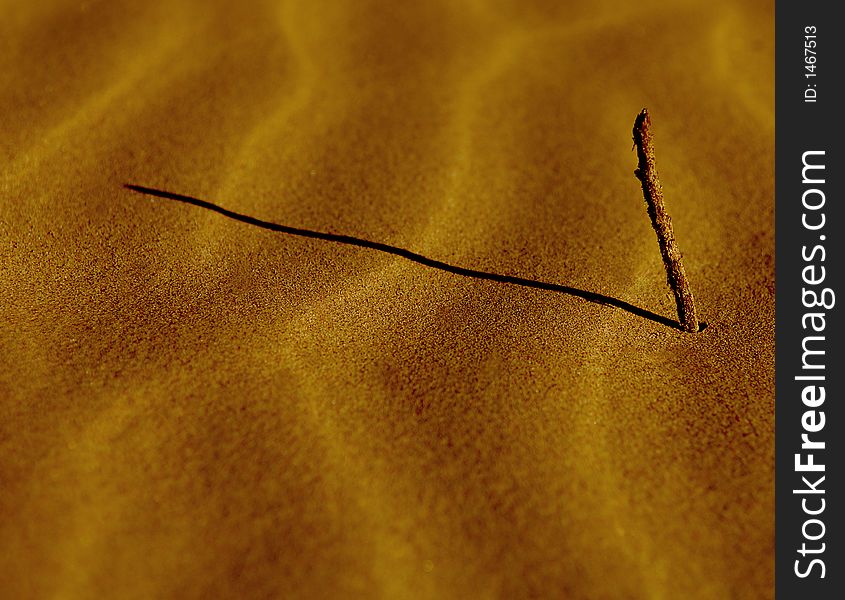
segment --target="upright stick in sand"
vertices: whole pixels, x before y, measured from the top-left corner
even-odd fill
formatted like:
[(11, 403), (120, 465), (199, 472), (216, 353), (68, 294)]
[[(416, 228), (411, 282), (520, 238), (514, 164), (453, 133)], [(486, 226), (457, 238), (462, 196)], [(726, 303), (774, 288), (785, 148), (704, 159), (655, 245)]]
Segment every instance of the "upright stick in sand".
[(643, 109), (636, 118), (633, 130), (633, 135), (639, 162), (635, 174), (641, 182), (649, 216), (656, 234), (667, 275), (667, 281), (674, 294), (681, 327), (688, 332), (696, 332), (700, 329), (697, 312), (692, 291), (682, 263), (682, 255), (675, 239), (670, 218), (665, 207), (662, 190), (656, 169), (651, 129), (651, 121), (647, 110)]

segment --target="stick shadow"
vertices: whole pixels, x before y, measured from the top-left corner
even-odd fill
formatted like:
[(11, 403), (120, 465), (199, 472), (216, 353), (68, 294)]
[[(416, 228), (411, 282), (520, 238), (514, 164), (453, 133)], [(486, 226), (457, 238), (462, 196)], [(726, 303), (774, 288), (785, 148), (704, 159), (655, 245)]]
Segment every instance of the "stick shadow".
[(616, 298), (568, 286), (507, 275), (486, 272), (453, 265), (401, 248), (382, 243), (354, 237), (286, 226), (234, 212), (207, 201), (189, 196), (132, 184), (125, 184), (124, 187), (137, 193), (181, 202), (209, 210), (234, 220), (275, 232), (366, 248), (401, 257), (422, 265), (465, 277), (550, 291), (577, 297), (597, 304), (614, 307), (677, 330), (682, 330), (679, 323), (668, 318)]

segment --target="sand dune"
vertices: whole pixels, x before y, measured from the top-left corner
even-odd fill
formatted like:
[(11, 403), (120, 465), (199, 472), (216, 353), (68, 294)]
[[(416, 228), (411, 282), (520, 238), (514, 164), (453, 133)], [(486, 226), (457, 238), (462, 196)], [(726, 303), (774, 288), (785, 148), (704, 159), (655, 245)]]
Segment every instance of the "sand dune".
[[(454, 598), (769, 598), (773, 596), (773, 17), (770, 3), (468, 1), (396, 2), (53, 2), (7, 6), (0, 46), (0, 280), (0, 596), (19, 598), (283, 597)], [(643, 105), (652, 113), (662, 182), (706, 330), (694, 335), (583, 295), (603, 295), (673, 320), (674, 308), (636, 178), (630, 126)], [(373, 249), (271, 231), (192, 205), (127, 190), (126, 183), (188, 195), (267, 222), (385, 244), (460, 268), (574, 288), (580, 295), (469, 277)]]

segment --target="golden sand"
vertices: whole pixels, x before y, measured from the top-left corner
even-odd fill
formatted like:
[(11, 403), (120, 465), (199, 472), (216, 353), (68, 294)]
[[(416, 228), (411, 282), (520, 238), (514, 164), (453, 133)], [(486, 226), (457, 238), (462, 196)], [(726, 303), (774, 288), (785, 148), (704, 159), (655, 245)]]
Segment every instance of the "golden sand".
[[(532, 0), (381, 2), (56, 2), (4, 2), (0, 48), (0, 598), (655, 598), (772, 598), (773, 575), (773, 15), (771, 2), (564, 2)], [(673, 320), (675, 309), (636, 177), (630, 125), (644, 105), (653, 117), (659, 168), (667, 203), (706, 330), (688, 335), (655, 318), (582, 297), (596, 293)], [(132, 192), (129, 183), (196, 197), (262, 221), (390, 245), (455, 267), (571, 287), (581, 295), (463, 275), (370, 248), (271, 231), (186, 203)]]

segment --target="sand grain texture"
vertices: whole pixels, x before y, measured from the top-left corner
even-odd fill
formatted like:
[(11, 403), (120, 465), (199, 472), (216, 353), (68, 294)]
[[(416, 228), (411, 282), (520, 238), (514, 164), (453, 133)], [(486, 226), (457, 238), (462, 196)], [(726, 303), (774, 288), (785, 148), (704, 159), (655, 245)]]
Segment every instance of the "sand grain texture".
[[(5, 598), (277, 597), (282, 598), (771, 598), (773, 573), (773, 17), (770, 2), (382, 2), (55, 2), (7, 3), (0, 33), (0, 588)], [(201, 208), (128, 191), (128, 182), (192, 196), (262, 220), (388, 244), (465, 268), (553, 283), (619, 299), (667, 318), (676, 315), (634, 170), (630, 122), (644, 105), (655, 119), (661, 180), (706, 331), (691, 335), (624, 310), (563, 293), (465, 277), (374, 250), (267, 231)]]

